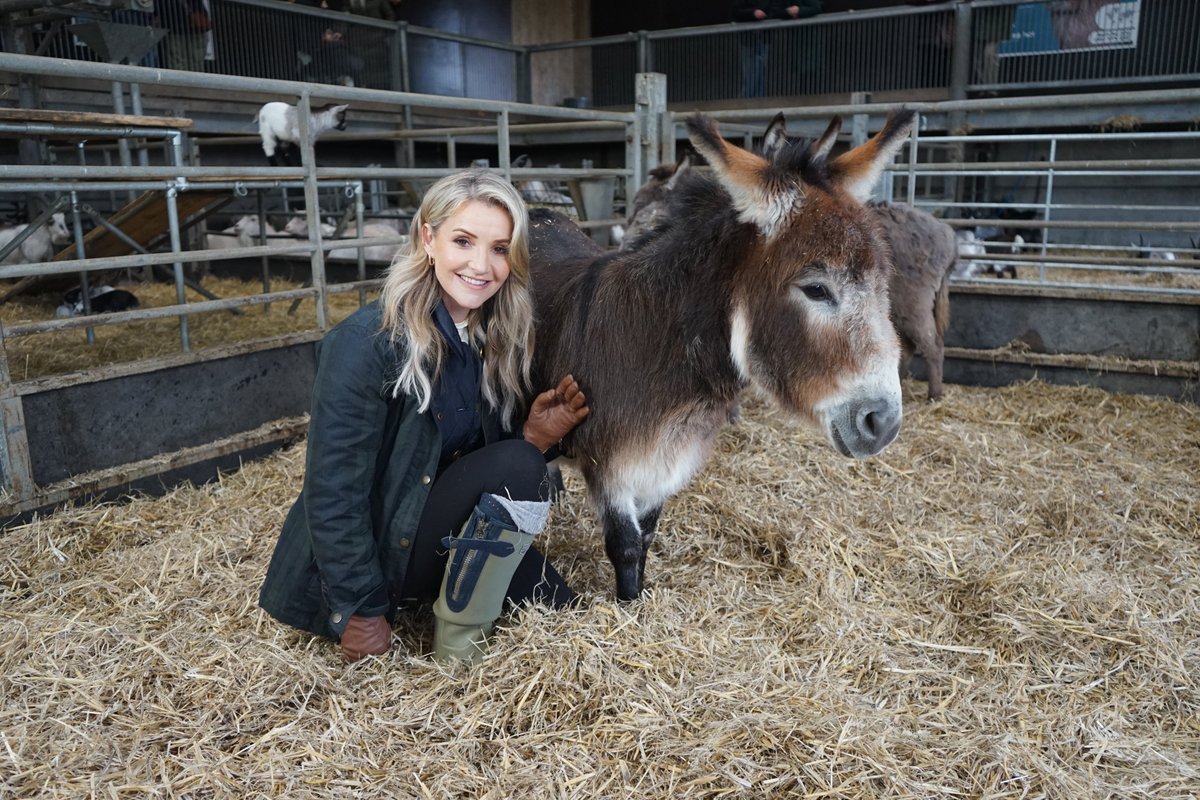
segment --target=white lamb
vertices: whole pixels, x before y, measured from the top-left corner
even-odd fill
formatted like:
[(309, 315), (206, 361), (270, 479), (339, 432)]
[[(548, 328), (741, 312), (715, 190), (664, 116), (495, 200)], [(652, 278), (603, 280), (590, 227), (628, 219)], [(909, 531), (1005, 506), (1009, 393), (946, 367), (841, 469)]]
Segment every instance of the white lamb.
[[(260, 108), (257, 118), (264, 152), (272, 166), (294, 166), (299, 164), (292, 154), (294, 146), (298, 146), (300, 138), (298, 114), (296, 106), (281, 102), (268, 102)], [(348, 105), (329, 105), (313, 110), (310, 122), (310, 132), (314, 141), (323, 134), (332, 129), (345, 130), (345, 117)]]
[[(71, 234), (65, 222), (65, 214), (56, 212), (37, 230), (32, 233), (12, 252), (5, 257), (2, 263), (7, 265), (29, 263), (40, 263), (48, 261), (53, 257), (58, 247), (66, 246), (71, 240)], [(0, 228), (0, 250), (27, 227), (27, 223)]]
[[(307, 239), (309, 235), (309, 228), (306, 216), (296, 216), (288, 220), (284, 228), (285, 232), (294, 237), (301, 239)], [(320, 228), (321, 238), (327, 238), (332, 236), (336, 227), (325, 222), (320, 222)]]
[[(376, 245), (363, 248), (364, 259), (368, 261), (377, 261), (390, 263), (402, 246), (407, 243), (408, 236), (399, 236), (402, 243), (393, 245)], [(397, 233), (391, 226), (385, 223), (364, 223), (362, 237), (366, 239), (375, 238), (397, 238)], [(326, 258), (333, 260), (357, 260), (358, 254), (357, 248), (330, 250)], [(350, 223), (342, 234), (342, 238), (357, 238), (357, 227), (354, 223)]]
[[(395, 245), (376, 245), (363, 248), (364, 258), (368, 261), (385, 261), (389, 263), (404, 244)], [(388, 223), (365, 223), (363, 229), (363, 238), (397, 238), (397, 231)], [(309, 227), (304, 216), (297, 216), (289, 220), (284, 230), (291, 235), (301, 239), (308, 239)], [(357, 260), (357, 248), (339, 248), (327, 252), (326, 260)], [(327, 239), (335, 233), (336, 227), (323, 221), (320, 225), (321, 238)], [(338, 239), (357, 238), (357, 225), (351, 222)], [(403, 243), (407, 242), (407, 236), (399, 236)]]

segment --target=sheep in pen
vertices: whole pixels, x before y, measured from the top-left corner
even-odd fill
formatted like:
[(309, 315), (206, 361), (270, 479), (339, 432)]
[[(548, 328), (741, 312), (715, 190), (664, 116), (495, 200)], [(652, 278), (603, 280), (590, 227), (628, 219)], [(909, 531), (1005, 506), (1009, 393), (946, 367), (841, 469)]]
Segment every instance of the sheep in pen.
[(941, 404), (911, 404), (901, 436), (873, 460), (849, 461), (761, 399), (746, 398), (741, 422), (722, 430), (713, 458), (664, 512), (654, 574), (638, 602), (618, 604), (600, 537), (578, 534), (598, 526), (573, 473), (541, 543), (585, 601), (573, 612), (527, 608), (504, 621), (488, 658), (473, 671), (436, 666), (427, 656), (433, 619), (419, 615), (397, 628), (391, 654), (344, 668), (333, 649), (269, 621), (254, 603), (276, 533), (301, 483), (305, 448), (297, 444), (204, 486), (178, 488), (164, 497), (66, 508), (6, 531), (0, 581), (0, 744), (0, 795), (19, 797), (197, 796), (250, 797), (841, 797), (1183, 797), (1197, 784), (1196, 707), (1200, 692), (1200, 494), (1194, 476), (1200, 450), (1200, 414), (1192, 404), (1031, 382), (994, 390), (950, 385)]

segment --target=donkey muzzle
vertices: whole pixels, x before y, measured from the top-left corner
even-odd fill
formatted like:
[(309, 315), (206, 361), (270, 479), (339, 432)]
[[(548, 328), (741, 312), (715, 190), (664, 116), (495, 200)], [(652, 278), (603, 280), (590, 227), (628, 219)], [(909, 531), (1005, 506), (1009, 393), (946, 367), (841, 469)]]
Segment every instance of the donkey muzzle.
[(902, 408), (900, 403), (890, 398), (876, 398), (848, 401), (831, 415), (829, 426), (829, 435), (834, 447), (843, 455), (856, 458), (866, 458), (878, 453), (894, 440), (899, 431), (902, 417)]

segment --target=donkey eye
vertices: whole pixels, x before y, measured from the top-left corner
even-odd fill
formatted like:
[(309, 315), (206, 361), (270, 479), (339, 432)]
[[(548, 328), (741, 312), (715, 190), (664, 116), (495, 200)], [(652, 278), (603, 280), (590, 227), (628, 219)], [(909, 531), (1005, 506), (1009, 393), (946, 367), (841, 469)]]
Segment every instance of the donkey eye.
[(833, 303), (833, 296), (824, 285), (818, 283), (816, 284), (810, 284), (800, 287), (807, 298), (815, 302), (822, 302)]

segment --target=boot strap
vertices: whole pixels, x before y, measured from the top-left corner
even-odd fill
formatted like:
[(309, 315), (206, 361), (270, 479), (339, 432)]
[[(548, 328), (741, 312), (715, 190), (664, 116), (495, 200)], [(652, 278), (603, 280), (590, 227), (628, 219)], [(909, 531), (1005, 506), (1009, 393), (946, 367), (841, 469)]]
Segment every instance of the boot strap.
[(441, 539), (442, 546), (448, 549), (460, 548), (486, 551), (490, 555), (506, 557), (512, 554), (515, 549), (513, 544), (503, 541), (446, 536)]

